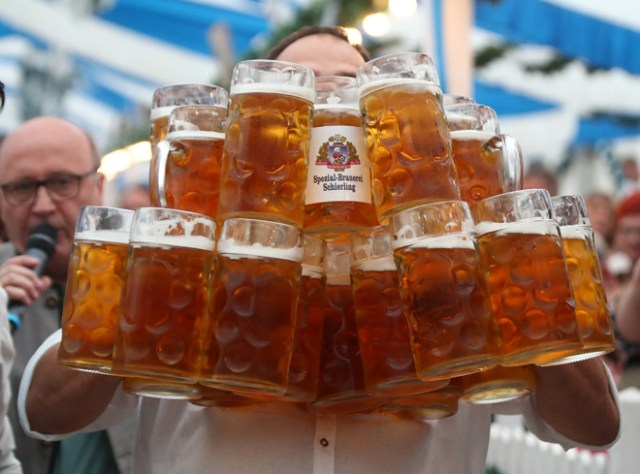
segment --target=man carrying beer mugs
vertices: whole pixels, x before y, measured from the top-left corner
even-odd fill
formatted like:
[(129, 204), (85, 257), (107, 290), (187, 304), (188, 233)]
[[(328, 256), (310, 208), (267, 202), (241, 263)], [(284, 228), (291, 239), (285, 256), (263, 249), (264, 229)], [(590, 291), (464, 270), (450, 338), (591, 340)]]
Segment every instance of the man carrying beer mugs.
[[(539, 388), (534, 396), (513, 404), (477, 406), (461, 404), (457, 414), (433, 424), (414, 419), (372, 414), (342, 414), (317, 417), (293, 404), (270, 402), (243, 408), (197, 407), (182, 401), (142, 399), (137, 410), (140, 418), (134, 473), (190, 473), (205, 470), (218, 473), (301, 473), (324, 472), (338, 473), (357, 472), (380, 474), (392, 473), (482, 474), (484, 468), (492, 411), (523, 413), (531, 430), (543, 439), (560, 443), (564, 446), (608, 447), (617, 439), (620, 425), (615, 389), (602, 362), (595, 359), (566, 366), (535, 369)], [(55, 366), (57, 345), (54, 341), (32, 360), (30, 376), (25, 377), (22, 393), (25, 411), (23, 422), (35, 436), (50, 440), (54, 433), (66, 433), (112, 424), (114, 419), (135, 413), (137, 400), (122, 393), (115, 379), (108, 388), (83, 382), (78, 376)], [(316, 27), (302, 30), (283, 42), (271, 57), (296, 62), (314, 69), (317, 74), (355, 75), (356, 69), (368, 59), (351, 46), (342, 30)]]

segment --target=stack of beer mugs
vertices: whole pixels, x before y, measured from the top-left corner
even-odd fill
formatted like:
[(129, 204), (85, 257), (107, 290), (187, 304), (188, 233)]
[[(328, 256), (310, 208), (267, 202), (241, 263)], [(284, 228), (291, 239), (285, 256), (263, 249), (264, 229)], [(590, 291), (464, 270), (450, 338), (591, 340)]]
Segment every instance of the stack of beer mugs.
[(466, 97), (442, 95), (432, 59), (420, 53), (401, 53), (375, 59), (360, 67), (356, 78), (315, 76), (309, 68), (280, 61), (244, 61), (235, 66), (229, 93), (220, 87), (189, 84), (169, 86), (156, 90), (152, 115), (151, 207), (131, 212), (112, 208), (85, 208), (79, 218), (65, 304), (59, 362), (66, 366), (121, 376), (127, 391), (143, 396), (182, 398), (204, 406), (237, 407), (277, 400), (319, 413), (375, 413), (430, 419), (454, 415), (459, 403), (494, 403), (528, 395), (536, 388), (532, 365), (553, 365), (599, 356), (614, 349), (613, 333), (588, 217), (580, 196), (551, 197), (544, 190), (521, 190), (523, 157), (515, 138), (501, 134), (495, 111)]

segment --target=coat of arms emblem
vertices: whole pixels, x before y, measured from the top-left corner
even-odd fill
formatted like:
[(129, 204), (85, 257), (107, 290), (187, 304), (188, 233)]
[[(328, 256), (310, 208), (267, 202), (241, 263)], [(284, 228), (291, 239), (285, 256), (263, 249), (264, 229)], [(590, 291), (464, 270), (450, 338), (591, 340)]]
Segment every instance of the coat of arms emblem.
[(331, 135), (320, 147), (316, 159), (316, 165), (326, 165), (327, 167), (336, 171), (343, 171), (349, 168), (353, 165), (359, 165), (360, 162), (356, 147), (344, 136), (339, 134)]

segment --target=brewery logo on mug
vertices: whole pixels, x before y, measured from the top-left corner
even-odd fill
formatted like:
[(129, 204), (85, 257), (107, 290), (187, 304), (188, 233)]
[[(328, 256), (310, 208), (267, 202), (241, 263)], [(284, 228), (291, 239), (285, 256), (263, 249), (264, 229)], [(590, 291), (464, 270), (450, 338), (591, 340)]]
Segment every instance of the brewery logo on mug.
[(325, 165), (336, 171), (343, 171), (351, 167), (351, 165), (361, 165), (359, 156), (355, 145), (343, 135), (337, 134), (330, 137), (320, 146), (316, 160), (316, 165)]

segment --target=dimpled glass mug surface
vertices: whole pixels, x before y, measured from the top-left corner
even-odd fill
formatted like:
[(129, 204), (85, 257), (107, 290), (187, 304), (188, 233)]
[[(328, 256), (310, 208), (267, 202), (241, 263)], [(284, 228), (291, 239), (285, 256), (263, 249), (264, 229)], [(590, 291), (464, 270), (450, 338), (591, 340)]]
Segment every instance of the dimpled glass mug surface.
[(304, 205), (312, 112), (315, 93), (315, 77), (312, 70), (303, 66), (282, 61), (250, 60), (238, 63), (234, 69), (231, 82), (229, 110), (222, 162), (218, 216), (222, 220), (232, 217), (239, 217), (277, 220), (302, 227), (304, 218)]
[(442, 104), (442, 95), (434, 65), (430, 57), (419, 53), (402, 53), (380, 57), (366, 63), (357, 70), (359, 104), (364, 120), (368, 154), (372, 169), (372, 188), (374, 200), (380, 223), (385, 225), (392, 213), (426, 202), (460, 198), (460, 192), (452, 156), (451, 139)]
[(429, 382), (420, 380), (417, 376), (414, 362), (409, 328), (403, 307), (400, 285), (400, 276), (394, 260), (391, 235), (387, 226), (376, 226), (353, 233), (351, 240), (351, 276), (358, 336), (364, 372), (365, 388), (370, 395), (381, 397), (399, 397), (432, 391), (447, 385), (448, 379)]
[(508, 366), (550, 362), (574, 353), (582, 344), (576, 320), (575, 303), (567, 270), (559, 226), (552, 216), (551, 197), (545, 189), (531, 189), (502, 194), (481, 201), (473, 207), (482, 264), (487, 274), (493, 311), (498, 324), (502, 341), (501, 363)]
[(228, 103), (221, 101), (221, 105), (197, 105), (176, 107), (170, 114), (167, 136), (166, 157), (161, 157), (160, 162), (165, 163), (158, 171), (158, 196), (163, 207), (173, 208), (203, 214), (215, 219), (217, 215), (219, 195), (220, 172)]
[(517, 141), (511, 136), (500, 133), (497, 115), (494, 110), (486, 106), (474, 103), (458, 103), (443, 106), (451, 134), (453, 154), (462, 199), (472, 206), (479, 201), (488, 197), (521, 189), (523, 178), (523, 154)]
[(223, 221), (217, 246), (216, 267), (212, 277), (210, 306), (212, 318), (205, 337), (203, 368), (200, 382), (204, 385), (235, 392), (248, 397), (278, 397), (284, 394), (288, 386), (289, 369), (292, 356), (296, 314), (303, 257), (302, 232), (297, 226), (279, 222), (245, 218), (231, 218)]
[(605, 291), (602, 273), (597, 253), (594, 234), (589, 221), (587, 207), (581, 195), (563, 195), (551, 197), (555, 217), (559, 224), (566, 258), (568, 272), (576, 304), (576, 318), (583, 346), (577, 353), (555, 362), (560, 363), (573, 362), (603, 355), (613, 351), (616, 347), (613, 325)]
[(204, 215), (171, 209), (147, 207), (138, 209), (134, 215), (127, 257), (127, 280), (123, 290), (120, 329), (116, 338), (113, 360), (114, 370), (124, 376), (137, 377), (134, 391), (140, 395), (180, 398), (193, 396), (197, 389), (195, 385), (200, 375), (202, 343), (204, 328), (208, 318), (208, 298), (210, 273), (213, 263), (216, 226), (212, 219)]
[(492, 312), (487, 284), (482, 268), (472, 219), (467, 203), (459, 199), (425, 204), (399, 212), (391, 217), (390, 224), (394, 237), (394, 255), (400, 272), (403, 303), (409, 325), (414, 357), (418, 376), (426, 380), (435, 380), (460, 376), (494, 366), (499, 362), (500, 342)]
[(62, 339), (58, 354), (58, 362), (64, 366), (106, 373), (112, 373), (112, 356), (115, 336), (118, 329), (121, 306), (121, 293), (126, 277), (125, 260), (131, 225), (134, 213), (130, 210), (99, 206), (85, 206), (81, 210), (77, 220), (70, 262), (61, 323)]
[(165, 165), (164, 160), (167, 153), (168, 144), (164, 141), (167, 133), (169, 118), (171, 112), (175, 107), (187, 105), (211, 105), (218, 106), (228, 100), (228, 94), (225, 89), (215, 85), (191, 83), (183, 83), (166, 85), (158, 88), (153, 93), (150, 115), (150, 135), (151, 159), (149, 165), (149, 182), (150, 202), (152, 206), (164, 206), (158, 194), (159, 169)]

